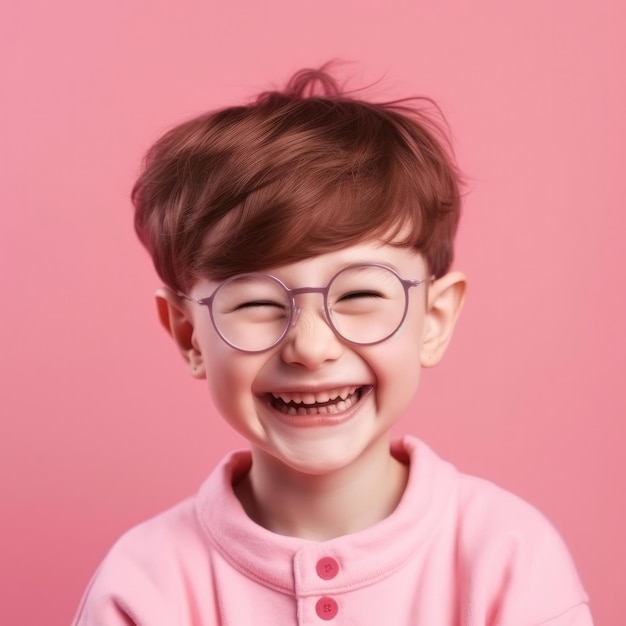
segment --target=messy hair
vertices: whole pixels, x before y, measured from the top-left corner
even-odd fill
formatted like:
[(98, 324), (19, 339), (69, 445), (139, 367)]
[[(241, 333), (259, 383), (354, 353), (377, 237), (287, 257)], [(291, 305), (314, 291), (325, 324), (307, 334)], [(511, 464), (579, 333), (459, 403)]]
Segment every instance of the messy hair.
[(186, 292), (199, 277), (220, 280), (232, 275), (284, 265), (368, 240), (377, 240), (420, 251), (432, 276), (439, 277), (449, 269), (460, 211), (459, 175), (446, 138), (428, 110), (435, 108), (430, 100), (420, 98), (373, 104), (342, 90), (336, 80), (324, 69), (296, 72), (283, 90), (261, 93), (250, 105), (230, 107), (202, 115), (171, 129), (148, 150), (141, 175), (132, 190), (137, 234), (150, 253), (160, 278), (174, 290)]

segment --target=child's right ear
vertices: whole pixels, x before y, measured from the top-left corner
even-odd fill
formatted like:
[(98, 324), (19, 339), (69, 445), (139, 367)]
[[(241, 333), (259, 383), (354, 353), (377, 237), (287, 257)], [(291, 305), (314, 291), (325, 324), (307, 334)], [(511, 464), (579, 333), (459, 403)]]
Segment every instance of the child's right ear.
[(174, 340), (181, 354), (187, 363), (192, 376), (201, 379), (206, 377), (206, 372), (202, 355), (195, 336), (193, 320), (186, 300), (167, 287), (162, 287), (156, 291), (155, 296), (157, 307), (158, 316), (162, 325)]

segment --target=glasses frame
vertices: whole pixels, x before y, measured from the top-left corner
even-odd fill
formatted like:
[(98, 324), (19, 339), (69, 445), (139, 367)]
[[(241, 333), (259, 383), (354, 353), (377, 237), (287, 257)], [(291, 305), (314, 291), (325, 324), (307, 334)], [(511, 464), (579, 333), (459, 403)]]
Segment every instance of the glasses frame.
[[(286, 337), (300, 315), (301, 309), (296, 302), (296, 296), (307, 293), (318, 293), (323, 295), (323, 309), (326, 323), (336, 336), (344, 342), (355, 345), (368, 346), (379, 344), (389, 339), (401, 328), (407, 316), (409, 301), (409, 289), (420, 285), (427, 281), (423, 279), (404, 279), (392, 268), (386, 265), (377, 263), (355, 263), (342, 268), (331, 277), (326, 287), (302, 287), (292, 289), (288, 287), (278, 278), (270, 274), (259, 272), (252, 272), (235, 275), (226, 279), (219, 284), (210, 296), (198, 300), (180, 292), (178, 295), (197, 304), (208, 308), (212, 324), (219, 337), (228, 345), (238, 351), (250, 354), (256, 354), (266, 352), (278, 346)], [(381, 339), (371, 342), (359, 342), (348, 339), (342, 335), (333, 322), (331, 311), (328, 305), (328, 296), (332, 285), (336, 278), (345, 271), (360, 267), (376, 267), (386, 270), (396, 277), (404, 289), (405, 302), (402, 317), (394, 330)], [(213, 302), (216, 296), (223, 287), (238, 279), (257, 276), (273, 280), (285, 293), (290, 305), (289, 316), (284, 330), (276, 340), (268, 347), (258, 350), (248, 350), (235, 345), (222, 334), (216, 323), (213, 311)]]

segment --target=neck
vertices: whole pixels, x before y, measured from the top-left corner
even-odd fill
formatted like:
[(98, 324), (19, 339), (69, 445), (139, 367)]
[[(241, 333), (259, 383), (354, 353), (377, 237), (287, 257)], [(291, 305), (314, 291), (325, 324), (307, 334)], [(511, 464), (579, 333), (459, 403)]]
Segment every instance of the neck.
[(258, 448), (252, 448), (253, 465), (249, 473), (234, 488), (249, 518), (274, 533), (320, 541), (360, 531), (380, 521), (393, 512), (401, 498), (408, 476), (408, 468), (390, 455), (388, 438), (384, 438), (367, 450), (349, 466), (327, 474), (317, 475), (304, 474), (290, 468)]

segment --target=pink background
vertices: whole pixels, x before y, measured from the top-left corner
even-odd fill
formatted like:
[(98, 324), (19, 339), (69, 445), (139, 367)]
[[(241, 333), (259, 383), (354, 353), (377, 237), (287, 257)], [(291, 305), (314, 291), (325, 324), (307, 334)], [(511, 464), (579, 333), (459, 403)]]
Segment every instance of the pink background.
[(624, 278), (625, 55), (623, 3), (532, 0), (528, 2), (477, 1), (351, 0), (211, 2), (207, 0), (114, 0), (104, 3), (3, 0), (0, 18), (1, 241), (0, 624), (67, 624), (89, 578), (111, 543), (127, 528), (192, 493), (222, 454), (241, 444), (213, 412), (203, 385), (189, 378), (172, 345), (157, 324), (151, 293), (159, 283), (133, 235), (128, 195), (144, 150), (168, 126), (204, 109), (241, 101), (272, 84), (281, 84), (292, 71), (336, 57), (355, 62), (346, 69), (357, 85), (383, 78), (372, 92), (382, 98), (412, 94), (432, 95), (446, 112), (469, 187), (456, 264), (470, 276), (469, 300), (445, 363), (425, 376), (415, 411), (397, 429), (416, 433), (465, 471), (491, 478), (539, 506), (559, 527), (575, 556), (599, 625), (622, 626), (626, 609), (623, 574), (626, 557), (624, 495)]

